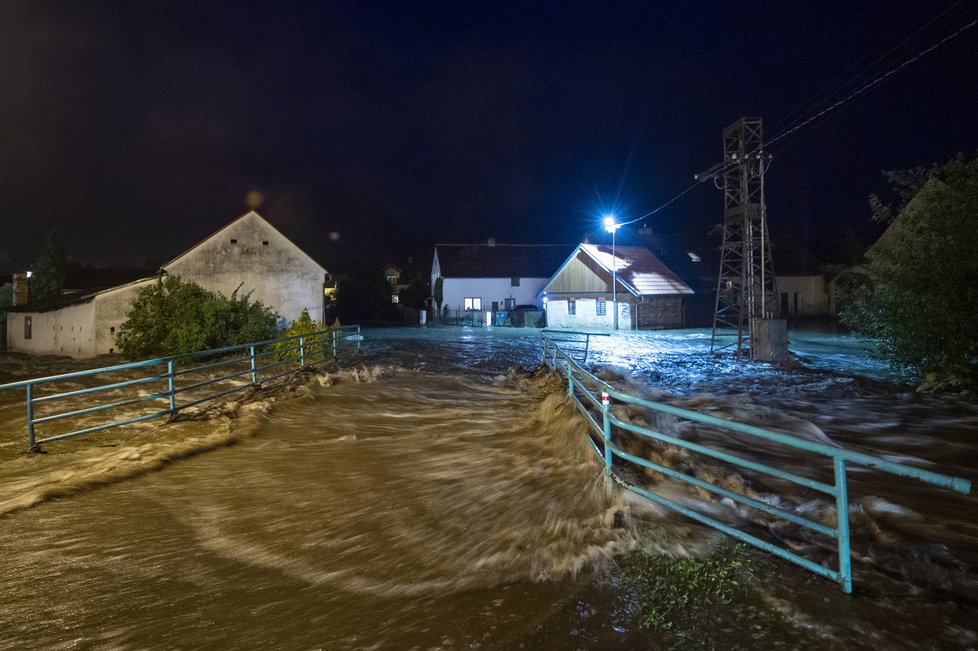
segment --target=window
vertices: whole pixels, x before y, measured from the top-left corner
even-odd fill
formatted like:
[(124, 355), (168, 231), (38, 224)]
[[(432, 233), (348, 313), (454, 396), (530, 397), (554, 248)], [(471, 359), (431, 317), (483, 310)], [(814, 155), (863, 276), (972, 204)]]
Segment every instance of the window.
[(568, 300), (568, 315), (576, 315), (576, 301), (574, 300)]
[(506, 298), (504, 302), (504, 309), (509, 310), (513, 309), (515, 306), (515, 298)]
[(607, 314), (606, 305), (606, 301), (602, 299), (598, 299), (596, 302), (596, 316), (604, 316)]
[(398, 304), (399, 302), (399, 295), (395, 294), (391, 294), (391, 300), (392, 304)]
[(236, 238), (232, 238), (230, 241), (231, 244), (237, 244), (238, 240)]
[(398, 276), (396, 275), (388, 275), (386, 276), (387, 282), (391, 285), (396, 285), (398, 282)]
[(519, 287), (520, 285), (520, 277), (511, 277), (511, 286), (514, 287)]
[(482, 306), (481, 297), (465, 297), (464, 300), (464, 310), (482, 310)]
[(267, 246), (269, 245), (269, 241), (267, 240), (263, 240), (262, 243), (263, 246)]
[(32, 316), (24, 316), (24, 339), (32, 339)]

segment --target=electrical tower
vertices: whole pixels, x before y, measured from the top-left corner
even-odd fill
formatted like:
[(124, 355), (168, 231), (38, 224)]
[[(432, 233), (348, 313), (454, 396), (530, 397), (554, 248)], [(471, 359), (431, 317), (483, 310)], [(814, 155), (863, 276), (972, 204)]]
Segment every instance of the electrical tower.
[[(749, 353), (752, 359), (757, 358), (757, 334), (761, 319), (778, 319), (779, 313), (767, 225), (763, 179), (771, 158), (763, 150), (762, 119), (758, 117), (744, 117), (726, 127), (723, 133), (723, 161), (709, 170), (695, 177), (701, 181), (712, 180), (724, 193), (724, 211), (723, 236), (710, 352), (734, 346), (737, 356)], [(731, 341), (731, 330), (736, 331), (736, 339)]]

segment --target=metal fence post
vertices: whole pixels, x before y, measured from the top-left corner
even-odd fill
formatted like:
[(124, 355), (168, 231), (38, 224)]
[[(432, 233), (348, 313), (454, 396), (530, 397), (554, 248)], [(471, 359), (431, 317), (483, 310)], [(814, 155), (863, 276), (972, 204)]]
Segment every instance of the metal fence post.
[(252, 384), (257, 385), (257, 372), (255, 352), (255, 345), (249, 346), (250, 361)]
[(175, 403), (174, 380), (174, 363), (173, 359), (169, 359), (167, 363), (168, 381), (169, 404), (171, 416), (175, 415), (176, 409)]
[(334, 359), (337, 358), (337, 339), (338, 331), (339, 330), (335, 329), (331, 331), (332, 345), (332, 355)]
[(609, 416), (610, 395), (606, 392), (602, 391), (601, 395), (604, 443), (604, 454), (605, 472), (606, 476), (610, 477), (612, 468), (611, 441), (611, 422)]
[(305, 355), (304, 336), (300, 336), (299, 339), (300, 364), (301, 367), (304, 367), (305, 363)]
[(566, 368), (568, 381), (568, 388), (567, 393), (568, 397), (572, 397), (574, 393), (574, 385), (572, 367), (571, 361), (568, 359), (566, 364)]
[(29, 450), (35, 450), (35, 435), (33, 413), (33, 384), (26, 384), (26, 398), (27, 418), (28, 438)]
[(844, 459), (836, 457), (834, 461), (835, 486), (837, 515), (837, 526), (839, 565), (839, 573), (843, 589), (846, 594), (852, 593), (852, 585), (850, 549), (850, 540), (847, 487), (846, 476), (846, 464)]
[(361, 343), (362, 339), (361, 334), (361, 330), (360, 325), (356, 326), (356, 333), (357, 351), (361, 351)]

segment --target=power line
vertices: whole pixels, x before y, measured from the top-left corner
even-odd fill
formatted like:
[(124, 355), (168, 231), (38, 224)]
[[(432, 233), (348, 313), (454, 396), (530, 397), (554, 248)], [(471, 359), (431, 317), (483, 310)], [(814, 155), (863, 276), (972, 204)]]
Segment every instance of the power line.
[[(895, 38), (898, 34), (894, 33), (859, 59), (848, 66), (796, 108), (772, 125), (779, 126), (788, 122), (797, 114), (803, 114), (809, 106), (816, 107), (823, 102), (830, 100), (871, 70), (887, 57), (914, 37), (939, 20), (964, 0), (958, 0), (952, 4), (868, 65), (859, 72), (830, 92), (826, 92), (838, 81), (857, 66), (861, 62), (867, 59), (877, 51), (883, 48), (886, 42)], [(940, 1), (935, 0), (927, 7), (927, 11)], [(915, 17), (909, 25), (911, 26), (919, 21), (919, 17)]]
[(867, 84), (794, 126), (784, 131), (767, 141), (764, 145), (770, 145), (784, 138), (830, 112), (854, 99), (939, 47), (958, 36), (965, 31), (978, 24), (978, 19), (975, 19), (921, 52), (888, 71)]
[[(876, 86), (921, 58), (978, 24), (977, 18), (908, 59), (858, 89), (793, 126), (777, 134), (758, 148), (746, 155), (749, 156), (757, 154), (762, 148), (773, 144), (800, 130), (825, 115), (843, 106)], [(646, 218), (660, 211), (675, 202), (699, 185), (701, 181), (717, 177), (739, 162), (731, 161), (720, 165), (706, 174), (698, 175), (697, 181), (664, 203), (642, 216), (618, 225), (623, 226), (631, 224)], [(959, 0), (880, 57), (862, 72), (869, 70), (924, 29), (942, 17), (949, 11), (959, 4)], [(839, 88), (844, 88), (848, 83)]]

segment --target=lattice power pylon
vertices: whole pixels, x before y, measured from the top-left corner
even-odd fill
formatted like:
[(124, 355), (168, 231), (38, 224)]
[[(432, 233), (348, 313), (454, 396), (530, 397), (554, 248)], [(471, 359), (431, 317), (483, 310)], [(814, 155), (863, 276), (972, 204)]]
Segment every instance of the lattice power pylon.
[(726, 127), (723, 133), (723, 162), (696, 177), (701, 181), (712, 179), (724, 193), (724, 211), (723, 236), (710, 352), (733, 346), (737, 355), (750, 354), (753, 359), (755, 348), (750, 344), (755, 340), (758, 320), (778, 318), (779, 309), (767, 225), (764, 191), (764, 177), (770, 159), (763, 149), (762, 118), (744, 117)]

